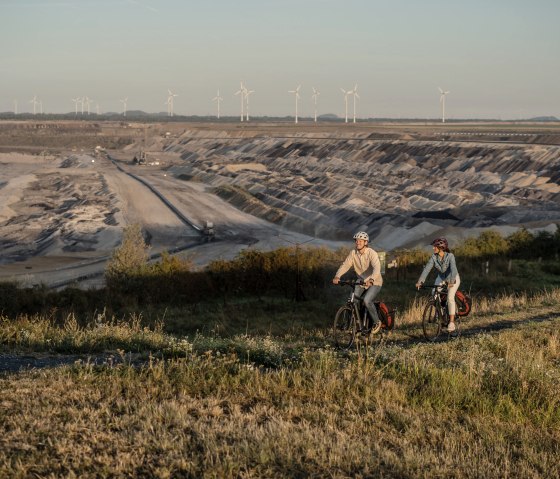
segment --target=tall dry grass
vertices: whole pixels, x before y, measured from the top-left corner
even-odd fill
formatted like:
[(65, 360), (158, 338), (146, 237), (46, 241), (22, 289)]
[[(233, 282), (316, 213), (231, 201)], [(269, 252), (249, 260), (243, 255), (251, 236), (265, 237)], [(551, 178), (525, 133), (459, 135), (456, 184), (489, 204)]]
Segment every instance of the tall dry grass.
[[(142, 347), (147, 360), (139, 365), (130, 364), (125, 353), (121, 365), (96, 366), (86, 360), (67, 367), (0, 376), (0, 477), (14, 478), (35, 477), (335, 477), (560, 477), (560, 344), (558, 308), (560, 292), (550, 290), (531, 296), (495, 299), (479, 306), (471, 321), (491, 321), (494, 313), (515, 312), (516, 320), (510, 328), (478, 334), (436, 344), (402, 340), (398, 330), (385, 341), (344, 354), (332, 349), (322, 331), (308, 335), (260, 336), (240, 334), (227, 338), (212, 336), (174, 337), (143, 326), (138, 315), (127, 321), (106, 320), (94, 325), (82, 326), (71, 316), (59, 327), (47, 318), (20, 318), (16, 321), (2, 320), (2, 348), (22, 347), (61, 338), (79, 350), (87, 345), (127, 345), (122, 352)], [(417, 323), (420, 303), (402, 313), (404, 325)], [(535, 324), (531, 319), (542, 314), (548, 318)]]

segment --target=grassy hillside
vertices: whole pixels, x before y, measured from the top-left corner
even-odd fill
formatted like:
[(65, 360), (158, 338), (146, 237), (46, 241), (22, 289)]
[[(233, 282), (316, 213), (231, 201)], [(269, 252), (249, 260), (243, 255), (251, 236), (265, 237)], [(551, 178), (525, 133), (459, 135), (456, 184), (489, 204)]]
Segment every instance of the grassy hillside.
[[(78, 355), (71, 365), (0, 375), (0, 477), (534, 477), (560, 476), (560, 337), (560, 289), (548, 289), (536, 294), (519, 293), (477, 298), (473, 315), (463, 321), (461, 338), (429, 344), (422, 340), (418, 322), (422, 301), (413, 297), (400, 312), (398, 328), (375, 345), (364, 343), (348, 354), (332, 349), (322, 300), (300, 303), (274, 298), (213, 303), (183, 310), (182, 317), (210, 318), (208, 326), (188, 335), (166, 333), (169, 311), (160, 311), (159, 321), (148, 327), (139, 314), (114, 319), (102, 311), (85, 324), (71, 313), (60, 323), (53, 315), (23, 315), (1, 319), (0, 342), (4, 357), (57, 357), (61, 353)], [(233, 313), (248, 314), (233, 327), (227, 319)], [(181, 312), (171, 311), (175, 332), (180, 329)]]

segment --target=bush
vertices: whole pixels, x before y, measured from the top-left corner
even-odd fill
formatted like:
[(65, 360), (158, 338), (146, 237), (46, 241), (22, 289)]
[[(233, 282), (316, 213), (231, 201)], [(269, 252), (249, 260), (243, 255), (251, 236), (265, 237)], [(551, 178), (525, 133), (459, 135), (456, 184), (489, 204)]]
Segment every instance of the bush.
[(111, 279), (138, 273), (146, 265), (148, 257), (148, 251), (149, 247), (145, 243), (140, 226), (137, 224), (126, 226), (123, 232), (123, 239), (122, 243), (113, 253), (111, 258), (106, 267), (106, 276)]

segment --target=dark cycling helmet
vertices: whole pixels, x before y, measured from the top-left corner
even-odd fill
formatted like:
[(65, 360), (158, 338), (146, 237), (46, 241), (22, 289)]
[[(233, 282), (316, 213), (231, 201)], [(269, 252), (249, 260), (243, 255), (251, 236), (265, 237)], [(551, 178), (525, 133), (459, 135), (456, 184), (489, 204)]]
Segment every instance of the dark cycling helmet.
[(369, 236), (366, 232), (362, 231), (360, 231), (355, 234), (354, 234), (353, 238), (354, 240), (359, 239), (361, 239), (369, 242)]
[(431, 243), (431, 245), (436, 247), (445, 251), (449, 250), (448, 242), (446, 238), (435, 238)]

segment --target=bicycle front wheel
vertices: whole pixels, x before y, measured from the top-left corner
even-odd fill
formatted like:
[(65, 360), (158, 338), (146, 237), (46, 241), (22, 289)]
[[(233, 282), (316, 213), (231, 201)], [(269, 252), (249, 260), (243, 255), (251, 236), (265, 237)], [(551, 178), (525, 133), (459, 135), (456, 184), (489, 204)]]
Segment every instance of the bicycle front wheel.
[(356, 332), (356, 322), (354, 318), (354, 312), (350, 306), (347, 305), (340, 308), (336, 313), (333, 328), (333, 336), (336, 347), (343, 349), (349, 349), (354, 343)]
[(425, 307), (423, 312), (422, 323), (423, 332), (426, 339), (433, 341), (438, 337), (441, 331), (441, 323), (440, 314), (436, 305), (433, 301), (430, 301)]

